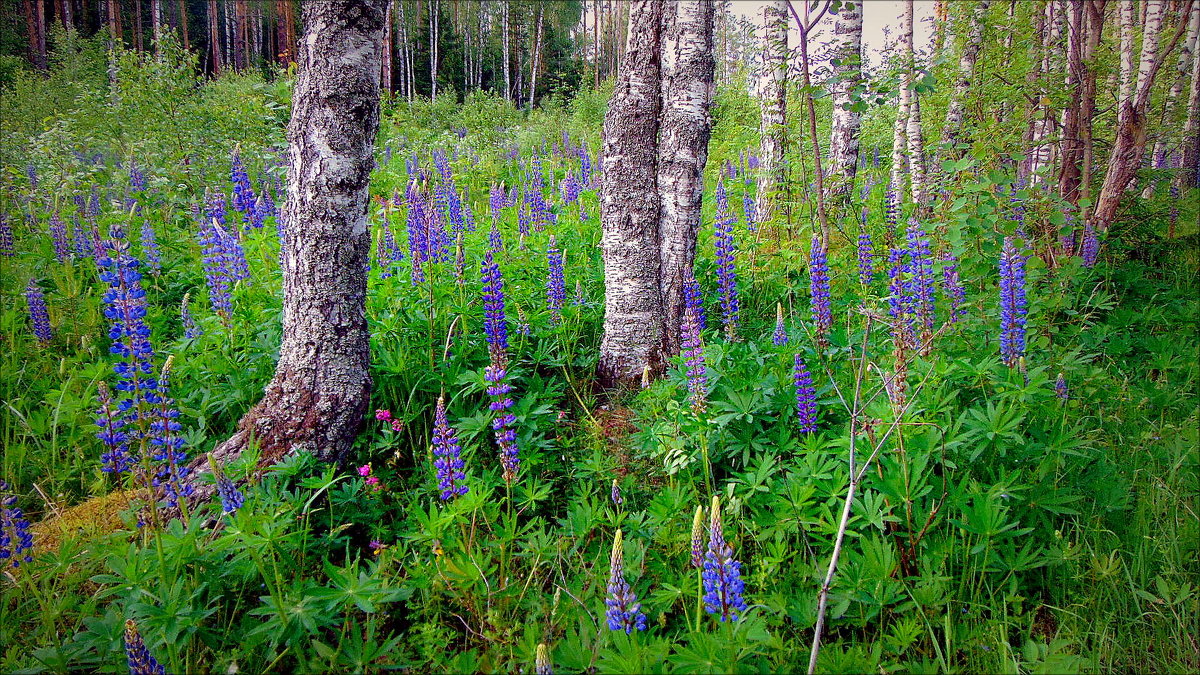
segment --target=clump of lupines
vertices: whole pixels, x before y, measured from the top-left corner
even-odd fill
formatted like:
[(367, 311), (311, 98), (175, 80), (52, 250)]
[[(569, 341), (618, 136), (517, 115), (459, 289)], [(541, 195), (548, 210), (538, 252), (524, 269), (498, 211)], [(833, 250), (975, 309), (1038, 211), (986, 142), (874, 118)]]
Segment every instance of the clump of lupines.
[[(20, 508), (16, 506), (17, 496), (3, 493), (0, 497), (0, 566), (6, 567), (19, 568), (21, 563), (32, 562), (33, 539), (30, 529), (30, 524)], [(0, 479), (0, 493), (8, 492), (10, 486), (4, 481)]]
[(7, 216), (0, 213), (0, 256), (11, 257), (15, 254), (14, 237), (12, 228)]
[(640, 604), (624, 576), (623, 563), (623, 545), (622, 530), (616, 530), (610, 557), (610, 574), (607, 588), (606, 615), (609, 629), (615, 631), (623, 630), (626, 634), (646, 630), (646, 617), (640, 610)]
[(806, 367), (801, 354), (797, 353), (794, 358), (793, 379), (795, 391), (796, 407), (800, 430), (804, 433), (815, 433), (817, 429), (817, 410), (816, 391), (811, 374)]
[(557, 247), (555, 235), (551, 235), (547, 254), (549, 271), (546, 284), (547, 298), (547, 305), (551, 315), (551, 322), (557, 324), (561, 319), (561, 313), (565, 300), (566, 291), (563, 264), (563, 252)]
[(721, 299), (722, 321), (727, 336), (731, 339), (736, 336), (740, 307), (737, 289), (736, 266), (736, 251), (733, 234), (733, 227), (735, 219), (729, 212), (727, 195), (723, 181), (719, 181), (716, 190), (716, 198), (717, 212), (714, 224), (718, 283)]
[(411, 282), (416, 285), (425, 281), (423, 265), (429, 258), (429, 244), (426, 223), (428, 219), (425, 212), (425, 202), (417, 190), (415, 181), (409, 183), (407, 190), (406, 201), (408, 208), (406, 222), (408, 237), (411, 268)]
[(950, 299), (949, 323), (957, 323), (960, 318), (966, 315), (967, 311), (964, 306), (966, 296), (965, 289), (961, 282), (958, 267), (958, 262), (955, 256), (947, 251), (940, 256), (943, 264), (942, 271), (942, 278), (945, 295)]
[(1086, 222), (1084, 229), (1080, 255), (1081, 255), (1083, 267), (1090, 268), (1094, 267), (1098, 259), (1100, 245), (1097, 233), (1090, 222)]
[(703, 569), (704, 602), (706, 611), (716, 616), (721, 621), (738, 621), (748, 607), (743, 597), (744, 582), (741, 576), (741, 563), (733, 558), (732, 546), (727, 543), (724, 536), (721, 518), (719, 497), (713, 496), (710, 514), (709, 539)]
[(49, 343), (53, 336), (44, 295), (34, 279), (30, 279), (25, 290), (25, 295), (33, 333), (42, 345)]
[(49, 223), (49, 230), (52, 239), (54, 255), (57, 262), (61, 263), (67, 260), (71, 252), (67, 239), (67, 233), (65, 224), (62, 220), (57, 212), (51, 215)]
[(706, 408), (707, 388), (707, 380), (704, 349), (697, 317), (695, 311), (690, 307), (686, 307), (681, 325), (681, 345), (686, 373), (690, 401), (694, 412), (698, 415), (704, 412)]
[(695, 510), (691, 532), (691, 557), (690, 562), (693, 568), (702, 569), (704, 562), (704, 537), (705, 527), (703, 506), (698, 505)]
[(904, 287), (915, 320), (919, 322), (925, 334), (931, 332), (934, 325), (934, 286), (933, 263), (930, 242), (924, 231), (915, 218), (910, 220), (906, 235), (909, 259), (909, 275)]
[(1062, 372), (1059, 372), (1055, 382), (1055, 391), (1056, 395), (1059, 399), (1064, 401), (1069, 400), (1069, 391), (1068, 384)]
[(133, 620), (125, 620), (124, 641), (130, 675), (165, 675), (165, 669), (149, 652), (138, 630), (137, 625)]
[(465, 466), (461, 456), (461, 447), (455, 431), (448, 423), (444, 397), (439, 396), (435, 412), (434, 427), (432, 440), (433, 452), (436, 458), (434, 462), (438, 480), (441, 500), (446, 501), (468, 493), (469, 489), (463, 482), (466, 476), (463, 470)]
[(158, 379), (157, 388), (153, 395), (147, 395), (147, 402), (152, 404), (149, 443), (155, 450), (152, 459), (158, 463), (158, 473), (152, 484), (162, 488), (168, 504), (173, 507), (178, 505), (180, 498), (186, 498), (192, 494), (193, 486), (185, 480), (189, 470), (184, 464), (186, 456), (182, 449), (185, 443), (184, 439), (178, 434), (182, 427), (177, 420), (179, 413), (174, 407), (174, 402), (169, 396), (169, 372), (175, 356), (169, 356)]
[(810, 254), (810, 286), (812, 319), (816, 327), (817, 343), (823, 347), (827, 346), (829, 334), (832, 328), (832, 320), (829, 273), (826, 247), (822, 242), (819, 235), (814, 234), (811, 241)]
[(866, 213), (864, 208), (863, 221), (864, 219), (864, 226), (860, 231), (857, 241), (857, 257), (859, 277), (860, 283), (864, 286), (869, 286), (872, 282), (874, 278), (874, 252), (873, 243), (871, 238), (865, 227)]
[(1025, 282), (1025, 258), (1017, 249), (1013, 238), (1005, 237), (1000, 262), (1000, 307), (1001, 323), (1000, 346), (1001, 355), (1006, 365), (1014, 367), (1025, 352), (1026, 340), (1026, 316), (1027, 308)]
[(784, 319), (782, 304), (777, 302), (776, 325), (772, 337), (772, 341), (775, 346), (782, 346), (787, 344), (788, 340)]

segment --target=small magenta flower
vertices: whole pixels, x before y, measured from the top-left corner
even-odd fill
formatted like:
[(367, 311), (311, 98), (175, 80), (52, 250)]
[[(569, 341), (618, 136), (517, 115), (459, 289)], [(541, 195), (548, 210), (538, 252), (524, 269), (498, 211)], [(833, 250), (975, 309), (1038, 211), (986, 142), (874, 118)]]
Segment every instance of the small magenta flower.
[(800, 429), (804, 433), (815, 433), (817, 429), (817, 410), (816, 391), (811, 374), (806, 367), (801, 354), (797, 353), (794, 358), (793, 380), (795, 389), (796, 406)]
[(130, 675), (165, 675), (165, 669), (149, 652), (138, 630), (136, 623), (132, 619), (125, 621), (124, 640)]
[(461, 456), (461, 448), (455, 431), (448, 422), (444, 398), (440, 396), (436, 407), (432, 442), (439, 487), (442, 491), (440, 497), (443, 502), (468, 493), (469, 489), (463, 482), (466, 477), (464, 470), (464, 463)]
[(788, 344), (788, 336), (786, 330), (782, 305), (781, 303), (777, 303), (776, 324), (772, 337), (772, 341), (775, 346), (782, 346)]
[[(7, 494), (0, 494), (0, 562), (0, 567), (9, 566), (19, 568), (22, 562), (32, 562), (33, 539), (30, 529), (30, 524), (20, 508), (16, 506), (17, 496)], [(9, 485), (0, 479), (0, 493), (6, 493), (9, 489)]]
[(1063, 374), (1060, 371), (1055, 382), (1055, 391), (1058, 398), (1064, 401), (1069, 400), (1069, 393), (1068, 384)]
[(705, 554), (703, 570), (704, 602), (706, 611), (718, 617), (720, 621), (738, 621), (748, 607), (743, 597), (744, 583), (741, 574), (741, 563), (733, 558), (733, 550), (724, 537), (721, 518), (719, 498), (714, 494), (711, 507), (708, 549)]
[(623, 630), (626, 634), (646, 630), (646, 617), (640, 610), (640, 604), (624, 576), (623, 563), (623, 541), (621, 529), (616, 531), (610, 557), (610, 574), (607, 589), (608, 593), (606, 601), (608, 626), (611, 631)]
[(44, 295), (34, 279), (30, 279), (25, 292), (26, 301), (34, 335), (42, 346), (48, 345), (53, 336)]
[(832, 321), (829, 272), (826, 249), (818, 235), (814, 234), (811, 242), (810, 255), (810, 285), (812, 318), (816, 328), (818, 344), (824, 346), (828, 345), (828, 336), (832, 328)]
[(685, 367), (690, 401), (694, 412), (699, 416), (706, 409), (707, 387), (707, 380), (704, 348), (695, 311), (688, 306), (685, 311), (681, 327), (681, 344)]
[(1025, 257), (1018, 251), (1012, 238), (1005, 237), (1000, 263), (1000, 304), (1001, 326), (1000, 345), (1001, 355), (1006, 365), (1014, 368), (1025, 352), (1026, 342), (1026, 319), (1027, 309), (1026, 292)]

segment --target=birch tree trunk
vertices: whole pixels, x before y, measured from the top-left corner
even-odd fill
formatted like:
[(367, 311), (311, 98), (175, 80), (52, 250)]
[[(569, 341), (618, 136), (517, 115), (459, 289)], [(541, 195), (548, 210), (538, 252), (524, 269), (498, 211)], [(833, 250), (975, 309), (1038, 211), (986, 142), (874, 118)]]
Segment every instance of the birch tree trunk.
[(701, 220), (703, 176), (711, 130), (711, 110), (714, 88), (713, 27), (714, 8), (712, 0), (683, 0), (665, 6), (662, 21), (662, 110), (658, 146), (657, 185), (661, 202), (659, 212), (660, 284), (663, 306), (662, 352), (668, 357), (680, 352), (680, 328), (684, 310), (683, 283), (692, 276), (696, 249), (697, 227)]
[(502, 2), (501, 7), (502, 31), (502, 65), (504, 72), (505, 93), (504, 95), (506, 100), (512, 100), (511, 70), (510, 61), (510, 11), (508, 2)]
[(534, 100), (535, 96), (540, 53), (543, 36), (544, 16), (545, 4), (538, 4), (537, 27), (531, 53), (530, 84), (528, 102), (528, 110), (532, 110)]
[(833, 53), (838, 63), (833, 67), (835, 82), (832, 89), (833, 115), (829, 154), (830, 174), (836, 177), (830, 193), (837, 195), (847, 194), (856, 174), (860, 147), (859, 132), (861, 125), (861, 113), (851, 109), (855, 102), (853, 95), (861, 80), (861, 50), (864, 4), (859, 0), (851, 0), (843, 4), (837, 15), (834, 31), (837, 42)]
[(760, 157), (763, 169), (759, 182), (757, 201), (760, 216), (763, 221), (770, 219), (785, 183), (784, 160), (787, 133), (786, 120), (786, 100), (788, 37), (788, 13), (787, 0), (773, 0), (764, 8), (763, 73), (761, 100)]
[(161, 55), (161, 48), (160, 43), (163, 37), (163, 5), (162, 7), (163, 0), (151, 0), (152, 38), (153, 36), (155, 56)]
[(429, 25), (430, 59), (431, 93), (431, 100), (436, 100), (438, 86), (437, 81), (440, 57), (439, 40), (439, 27), (440, 15), (439, 0), (430, 0), (429, 7)]
[[(239, 421), (238, 431), (212, 453), (225, 463), (252, 444), (260, 451), (259, 467), (268, 466), (289, 453), (310, 452), (323, 461), (340, 462), (363, 424), (369, 401), (369, 335), (365, 317), (366, 271), (370, 237), (366, 219), (369, 176), (374, 164), (372, 150), (379, 122), (381, 48), (387, 0), (328, 0), (302, 4), (304, 33), (299, 45), (298, 70), (289, 129), (289, 189), (284, 215), (289, 235), (283, 282), (283, 337), (274, 377), (266, 387), (262, 400)], [(211, 497), (212, 485), (196, 480), (196, 498)], [(193, 463), (191, 476), (198, 477), (209, 461), (203, 455)]]
[(912, 74), (915, 68), (914, 31), (914, 7), (913, 0), (905, 0), (904, 26), (902, 32), (906, 62), (909, 105), (906, 118), (906, 132), (910, 186), (913, 202), (922, 208), (927, 204), (924, 141), (919, 104), (919, 100), (913, 87)]
[(955, 147), (966, 139), (963, 133), (963, 124), (967, 98), (975, 81), (975, 70), (983, 42), (983, 24), (990, 6), (990, 0), (979, 0), (975, 5), (972, 11), (966, 42), (960, 55), (958, 77), (947, 111), (941, 139), (943, 157), (960, 158), (964, 153)]
[(1192, 54), (1191, 80), (1187, 105), (1187, 116), (1183, 134), (1183, 143), (1180, 175), (1176, 179), (1180, 190), (1200, 186), (1200, 43)]
[(390, 98), (393, 90), (393, 61), (392, 57), (394, 49), (393, 28), (394, 18), (392, 13), (393, 9), (391, 0), (385, 0), (386, 6), (385, 14), (384, 35), (381, 56), (381, 91)]
[(658, 225), (660, 202), (657, 190), (657, 140), (661, 107), (660, 24), (665, 3), (654, 0), (632, 0), (626, 50), (606, 115), (603, 132), (603, 181), (601, 191), (602, 248), (605, 278), (605, 309), (604, 328), (597, 374), (601, 386), (636, 385), (646, 367), (655, 373), (663, 371), (662, 336), (662, 298), (660, 286), (660, 248)]
[[(1177, 102), (1182, 98), (1183, 88), (1188, 79), (1189, 70), (1200, 39), (1200, 3), (1193, 2), (1188, 20), (1187, 36), (1182, 42), (1175, 70), (1171, 74), (1171, 85), (1165, 98), (1158, 132), (1156, 136), (1151, 156), (1155, 167), (1166, 167), (1169, 142), (1173, 135), (1167, 131), (1173, 127)], [(1153, 196), (1156, 184), (1152, 182), (1145, 189), (1142, 196), (1147, 199)]]
[[(1030, 146), (1027, 175), (1031, 182), (1041, 182), (1044, 169), (1052, 165), (1054, 160), (1054, 145), (1049, 141), (1054, 124), (1043, 82), (1039, 87), (1037, 95), (1038, 102), (1034, 107), (1030, 120)], [(1042, 47), (1042, 57), (1040, 61), (1038, 72), (1042, 79), (1049, 77), (1052, 71), (1052, 55), (1057, 54), (1062, 34), (1062, 18), (1063, 8), (1061, 0), (1051, 0), (1046, 4), (1044, 21), (1042, 25), (1044, 33)]]

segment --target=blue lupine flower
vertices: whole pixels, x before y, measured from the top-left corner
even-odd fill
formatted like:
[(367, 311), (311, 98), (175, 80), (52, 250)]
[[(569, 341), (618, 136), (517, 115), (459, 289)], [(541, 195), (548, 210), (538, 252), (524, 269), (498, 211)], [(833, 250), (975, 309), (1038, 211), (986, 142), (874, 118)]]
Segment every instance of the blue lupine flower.
[(233, 184), (233, 207), (243, 215), (244, 230), (249, 231), (253, 228), (261, 228), (263, 224), (262, 214), (258, 206), (258, 199), (253, 189), (248, 175), (240, 158), (240, 154), (234, 153), (231, 170), (231, 180)]
[(705, 530), (704, 513), (703, 506), (697, 506), (694, 515), (691, 533), (691, 557), (690, 561), (693, 568), (700, 569), (703, 567), (704, 557), (704, 542), (703, 537)]
[(810, 287), (812, 319), (815, 325), (818, 343), (822, 345), (827, 344), (829, 334), (832, 328), (832, 320), (830, 290), (829, 270), (826, 249), (820, 239), (819, 235), (814, 234), (811, 241), (810, 254)]
[(615, 631), (623, 630), (626, 634), (646, 630), (646, 617), (640, 610), (640, 603), (625, 578), (623, 567), (623, 542), (621, 529), (616, 531), (610, 557), (610, 571), (607, 589), (606, 614), (609, 629)]
[[(690, 273), (683, 283), (683, 288), (685, 307), (695, 312), (697, 319), (698, 328), (702, 331), (707, 329), (706, 316), (703, 301), (703, 293), (697, 280)], [(583, 304), (581, 301), (576, 304)], [(579, 289), (577, 282), (577, 292)]]
[(158, 246), (152, 223), (149, 219), (144, 219), (141, 230), (141, 240), (143, 256), (152, 274), (156, 275), (161, 271), (162, 263), (161, 252)]
[(181, 322), (185, 330), (184, 334), (186, 339), (195, 339), (204, 333), (195, 322), (191, 312), (189, 302), (190, 296), (190, 292), (185, 294), (181, 303), (180, 314)]
[(26, 288), (25, 295), (29, 314), (34, 335), (43, 346), (50, 342), (53, 336), (44, 295), (35, 281), (31, 278)]
[[(17, 496), (0, 494), (0, 567), (7, 566), (19, 569), (21, 562), (32, 562), (33, 537), (30, 531), (30, 524), (20, 508), (16, 506)], [(4, 481), (0, 479), (0, 493), (8, 492), (10, 486)]]
[(706, 408), (707, 390), (707, 380), (704, 347), (700, 334), (700, 330), (697, 317), (694, 309), (686, 306), (681, 327), (681, 349), (684, 359), (690, 401), (694, 412), (698, 415), (704, 412)]
[(446, 501), (468, 493), (469, 489), (463, 482), (466, 476), (463, 470), (465, 466), (461, 456), (461, 448), (455, 431), (448, 422), (444, 398), (440, 396), (435, 411), (434, 429), (432, 438), (433, 452), (436, 458), (434, 463), (441, 492), (440, 499)]
[(1057, 376), (1055, 383), (1055, 393), (1058, 398), (1064, 401), (1069, 400), (1069, 391), (1067, 382), (1063, 374), (1060, 372)]
[(865, 228), (860, 230), (857, 242), (857, 256), (859, 276), (860, 283), (864, 286), (870, 286), (874, 277), (874, 256), (873, 243), (869, 234)]
[(51, 215), (49, 223), (49, 230), (52, 240), (54, 253), (56, 261), (61, 263), (66, 261), (70, 253), (67, 240), (67, 234), (65, 225), (56, 211)]
[(957, 259), (951, 254), (947, 252), (940, 257), (943, 263), (942, 273), (944, 292), (950, 298), (949, 323), (957, 323), (958, 319), (968, 314), (964, 306), (966, 295), (965, 290), (960, 280)]
[(411, 268), (411, 283), (416, 284), (423, 283), (425, 279), (423, 265), (429, 258), (429, 246), (428, 233), (426, 227), (427, 217), (425, 213), (426, 207), (424, 200), (416, 188), (415, 181), (410, 183), (407, 189), (406, 203), (408, 207), (406, 223), (408, 237)]
[(784, 320), (783, 309), (781, 303), (777, 303), (777, 308), (776, 325), (772, 337), (772, 341), (775, 346), (782, 346), (786, 345), (788, 341), (788, 337)]
[(165, 667), (158, 663), (155, 658), (151, 655), (138, 631), (136, 623), (132, 620), (127, 620), (125, 624), (124, 639), (130, 675), (165, 675)]
[(793, 380), (795, 389), (796, 408), (801, 432), (806, 433), (815, 433), (817, 429), (817, 409), (816, 391), (811, 374), (806, 367), (801, 354), (797, 353), (794, 358)]
[(1025, 258), (1016, 248), (1013, 238), (1005, 237), (1000, 262), (1000, 305), (1001, 323), (1000, 346), (1002, 357), (1007, 366), (1016, 367), (1018, 360), (1025, 354), (1026, 340), (1026, 318), (1027, 308), (1025, 282)]
[(757, 211), (755, 197), (755, 182), (747, 176), (744, 182), (743, 205), (743, 213), (746, 225), (748, 231), (752, 233), (757, 231)]
[(97, 398), (100, 404), (94, 421), (99, 430), (95, 435), (108, 449), (101, 454), (102, 472), (119, 474), (129, 471), (133, 461), (128, 447), (129, 436), (123, 429), (126, 425), (126, 421), (114, 404), (110, 390), (105, 382), (98, 382)]
[(232, 312), (231, 291), (234, 280), (226, 254), (225, 235), (215, 218), (210, 219), (201, 214), (197, 236), (201, 249), (202, 261), (212, 309), (227, 322)]
[(1086, 222), (1084, 227), (1083, 238), (1081, 246), (1081, 255), (1083, 267), (1092, 268), (1097, 264), (1100, 245), (1097, 233), (1090, 222)]
[(548, 649), (545, 643), (539, 643), (536, 649), (535, 658), (535, 675), (553, 675), (553, 671), (549, 655)]
[(244, 494), (239, 490), (236, 484), (225, 472), (213, 455), (209, 452), (208, 457), (209, 465), (214, 475), (218, 495), (221, 501), (223, 513), (230, 514), (235, 512), (241, 508), (245, 502)]
[(714, 223), (718, 281), (721, 299), (722, 320), (727, 336), (732, 340), (736, 335), (740, 309), (737, 288), (736, 265), (736, 251), (733, 234), (734, 217), (729, 214), (728, 203), (724, 183), (719, 181), (716, 190), (717, 215)]
[(546, 283), (547, 295), (547, 303), (551, 316), (551, 322), (556, 325), (561, 319), (561, 312), (565, 299), (565, 283), (563, 267), (563, 252), (557, 248), (555, 235), (550, 235), (548, 257), (549, 275)]
[(886, 238), (889, 245), (894, 239), (898, 224), (900, 213), (900, 204), (895, 185), (889, 182), (885, 192), (885, 210)]
[(888, 264), (889, 294), (888, 300), (889, 310), (889, 316), (895, 319), (891, 331), (893, 339), (901, 344), (910, 345), (914, 342), (914, 338), (911, 334), (911, 314), (910, 299), (907, 294), (904, 280), (909, 273), (909, 267), (905, 261), (907, 250), (901, 247), (892, 247), (889, 252)]
[(484, 329), (490, 352), (498, 354), (506, 354), (508, 346), (508, 338), (503, 279), (499, 266), (495, 262), (492, 253), (487, 251), (481, 264), (482, 290), (484, 309)]
[(489, 196), (489, 206), (493, 224), (500, 219), (502, 209), (508, 207), (507, 196), (502, 185), (497, 184), (493, 184), (490, 189)]
[(178, 434), (182, 427), (178, 421), (179, 411), (174, 408), (174, 401), (169, 396), (169, 371), (174, 357), (170, 356), (160, 375), (156, 392), (152, 399), (152, 407), (149, 444), (153, 449), (152, 460), (158, 463), (158, 472), (152, 484), (162, 488), (168, 504), (173, 507), (178, 506), (180, 500), (191, 495), (194, 487), (185, 480), (189, 470), (185, 464), (187, 456), (182, 449), (185, 444), (184, 439)]
[(703, 571), (704, 603), (706, 611), (718, 617), (720, 621), (738, 621), (748, 607), (743, 597), (744, 583), (741, 574), (741, 563), (733, 558), (733, 550), (724, 537), (721, 519), (719, 498), (714, 495), (711, 508), (708, 549), (705, 554)]
[(35, 191), (37, 189), (39, 184), (36, 166), (31, 162), (26, 165), (26, 175), (31, 188)]
[(129, 183), (129, 188), (131, 192), (139, 192), (146, 190), (147, 182), (144, 174), (134, 161), (130, 160), (128, 167)]
[(568, 171), (562, 183), (562, 193), (564, 203), (568, 205), (573, 204), (579, 199), (582, 188), (578, 179), (573, 172)]
[(914, 316), (926, 332), (931, 331), (934, 324), (934, 288), (933, 263), (930, 242), (924, 231), (915, 218), (910, 220), (906, 235), (910, 262), (908, 279), (905, 288)]
[(580, 176), (581, 183), (585, 187), (590, 187), (592, 183), (592, 160), (586, 147), (581, 146), (579, 149), (579, 155), (581, 163)]
[(506, 483), (511, 483), (515, 478), (519, 469), (519, 450), (516, 443), (515, 416), (509, 411), (515, 403), (510, 396), (513, 387), (507, 382), (507, 365), (502, 359), (504, 355), (493, 352), (490, 365), (485, 369), (484, 378), (488, 384), (487, 393), (493, 398), (488, 407), (494, 414), (492, 426), (498, 448), (503, 471), (503, 477)]
[(623, 503), (623, 499), (621, 493), (618, 481), (615, 477), (611, 482), (610, 499), (614, 505), (619, 506)]
[(12, 228), (7, 216), (8, 215), (0, 214), (0, 256), (11, 257), (15, 254), (14, 237)]

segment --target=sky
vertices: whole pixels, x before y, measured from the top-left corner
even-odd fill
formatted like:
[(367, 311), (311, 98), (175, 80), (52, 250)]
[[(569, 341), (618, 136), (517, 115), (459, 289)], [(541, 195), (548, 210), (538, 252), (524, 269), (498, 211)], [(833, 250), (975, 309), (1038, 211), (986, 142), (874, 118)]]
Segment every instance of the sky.
[[(903, 12), (905, 3), (901, 0), (864, 0), (863, 46), (864, 51), (876, 57), (884, 45), (884, 27), (890, 28), (893, 39), (900, 26), (900, 16)], [(929, 44), (932, 32), (930, 22), (921, 19), (931, 19), (934, 12), (934, 0), (915, 0), (914, 5), (915, 25), (914, 30), (914, 42), (918, 49)], [(764, 0), (733, 0), (731, 8), (734, 13), (748, 18), (758, 24), (762, 22), (763, 7), (771, 3)], [(832, 33), (832, 22), (828, 17), (821, 21), (826, 39)], [(793, 27), (790, 42), (795, 45), (799, 38), (798, 31)], [(802, 12), (802, 0), (793, 0), (796, 11)]]

